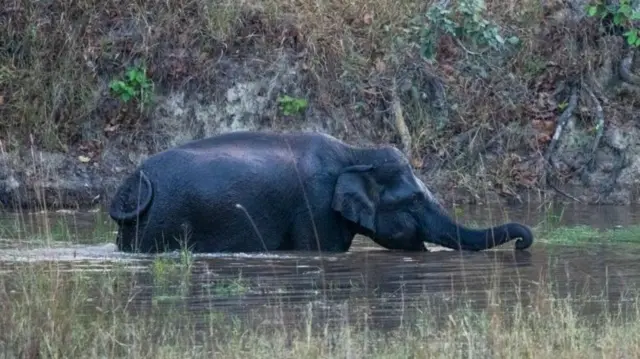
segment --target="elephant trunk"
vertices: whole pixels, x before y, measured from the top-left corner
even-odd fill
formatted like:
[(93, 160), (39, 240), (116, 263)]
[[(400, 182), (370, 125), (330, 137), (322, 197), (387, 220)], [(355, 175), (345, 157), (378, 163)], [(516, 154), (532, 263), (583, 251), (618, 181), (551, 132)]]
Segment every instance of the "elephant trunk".
[(515, 249), (522, 250), (529, 248), (533, 242), (533, 235), (531, 231), (528, 227), (518, 223), (508, 223), (485, 229), (471, 229), (455, 223), (450, 217), (442, 213), (439, 213), (427, 222), (427, 236), (429, 241), (445, 247), (457, 250), (478, 251), (492, 248), (518, 238), (515, 244)]

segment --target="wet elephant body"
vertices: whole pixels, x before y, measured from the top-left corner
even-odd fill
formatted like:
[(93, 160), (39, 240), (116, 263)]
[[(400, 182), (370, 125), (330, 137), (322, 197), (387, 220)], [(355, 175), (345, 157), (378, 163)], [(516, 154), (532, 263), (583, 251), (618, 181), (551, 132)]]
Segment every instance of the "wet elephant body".
[(473, 230), (460, 226), (452, 221), (421, 180), (416, 177), (407, 159), (395, 147), (361, 148), (352, 146), (328, 135), (316, 133), (284, 133), (243, 131), (228, 133), (187, 143), (151, 156), (123, 181), (110, 204), (110, 215), (118, 224), (117, 246), (120, 250), (130, 252), (162, 252), (185, 248), (195, 252), (251, 252), (285, 250), (318, 250), (330, 252), (343, 252), (349, 249), (355, 234), (364, 234), (385, 248), (397, 250), (424, 251), (424, 242), (431, 242), (455, 249), (483, 250), (517, 238), (516, 248), (524, 249), (530, 246), (533, 239), (528, 227), (515, 223), (510, 223), (485, 230)]

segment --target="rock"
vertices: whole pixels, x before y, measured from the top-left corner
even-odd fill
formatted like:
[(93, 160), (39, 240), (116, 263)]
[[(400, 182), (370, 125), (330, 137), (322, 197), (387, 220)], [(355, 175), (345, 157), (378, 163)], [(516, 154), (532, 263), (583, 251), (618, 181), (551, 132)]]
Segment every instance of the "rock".
[(610, 126), (605, 130), (604, 135), (604, 139), (608, 145), (618, 150), (624, 151), (628, 148), (633, 138), (638, 135), (638, 131), (632, 128), (623, 128), (615, 126)]

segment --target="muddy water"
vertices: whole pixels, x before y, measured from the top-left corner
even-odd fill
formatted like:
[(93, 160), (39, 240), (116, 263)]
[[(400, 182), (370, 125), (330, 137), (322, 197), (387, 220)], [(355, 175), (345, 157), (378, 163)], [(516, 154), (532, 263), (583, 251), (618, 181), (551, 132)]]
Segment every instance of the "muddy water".
[[(475, 253), (436, 251), (428, 253), (403, 253), (384, 250), (365, 238), (357, 238), (351, 251), (343, 254), (294, 253), (290, 252), (255, 254), (196, 255), (177, 275), (173, 267), (157, 263), (180, 262), (179, 253), (165, 254), (156, 257), (118, 253), (112, 243), (105, 242), (112, 238), (110, 222), (104, 215), (85, 213), (48, 215), (47, 221), (50, 231), (41, 230), (45, 217), (6, 215), (1, 221), (0, 277), (9, 282), (17, 271), (55, 261), (59, 271), (81, 271), (88, 274), (119, 270), (127, 272), (130, 289), (124, 301), (132, 312), (144, 311), (151, 307), (178, 306), (205, 318), (213, 313), (227, 313), (247, 320), (257, 326), (298, 324), (310, 317), (316, 325), (348, 321), (353, 324), (363, 323), (380, 328), (392, 328), (414, 319), (416, 311), (428, 309), (435, 315), (444, 317), (454, 309), (463, 306), (478, 309), (497, 307), (508, 311), (517, 300), (526, 306), (534, 304), (536, 296), (552, 284), (552, 292), (559, 297), (581, 297), (582, 314), (589, 315), (606, 308), (614, 310), (631, 308), (635, 303), (632, 293), (640, 288), (640, 246), (599, 244), (586, 246), (549, 245), (538, 242), (527, 252), (513, 252), (511, 243), (498, 250)], [(600, 228), (640, 224), (640, 209), (631, 207), (565, 207), (560, 225), (586, 224)], [(494, 209), (467, 207), (462, 210), (464, 221), (497, 222), (505, 220), (504, 213)], [(508, 209), (508, 219), (534, 225), (549, 218), (544, 212), (526, 208)], [(44, 238), (50, 245), (37, 244)]]

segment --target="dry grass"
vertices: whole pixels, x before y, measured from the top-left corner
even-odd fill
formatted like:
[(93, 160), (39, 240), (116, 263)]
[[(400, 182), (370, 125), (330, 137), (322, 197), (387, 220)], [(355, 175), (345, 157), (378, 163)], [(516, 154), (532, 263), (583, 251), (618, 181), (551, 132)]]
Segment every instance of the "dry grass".
[[(198, 263), (184, 253), (178, 261), (160, 255), (153, 260), (131, 263), (126, 261), (102, 264), (52, 262), (17, 263), (3, 262), (0, 268), (0, 358), (13, 358), (201, 358), (438, 358), (634, 358), (640, 356), (640, 302), (631, 282), (623, 288), (609, 288), (608, 282), (594, 290), (605, 293), (600, 297), (580, 291), (572, 282), (555, 285), (550, 278), (558, 274), (554, 269), (540, 273), (540, 278), (525, 291), (519, 284), (530, 284), (531, 277), (513, 280), (513, 289), (503, 298), (505, 279), (499, 271), (487, 270), (488, 277), (480, 280), (485, 283), (488, 306), (482, 309), (472, 308), (465, 293), (449, 291), (443, 307), (435, 296), (428, 296), (407, 307), (401, 327), (388, 331), (367, 325), (369, 309), (365, 301), (346, 301), (351, 308), (362, 307), (362, 314), (345, 316), (329, 325), (317, 322), (318, 317), (306, 314), (298, 318), (284, 317), (290, 307), (281, 304), (277, 287), (266, 288), (273, 294), (264, 296), (273, 308), (273, 316), (256, 321), (235, 317), (207, 300), (216, 295), (240, 296), (255, 284), (252, 279), (232, 281), (212, 275), (205, 280), (197, 277), (208, 262)], [(61, 233), (56, 231), (58, 221), (43, 222), (18, 216), (14, 227), (44, 226), (22, 237), (10, 233), (12, 239), (40, 238), (42, 242), (75, 240), (66, 232), (73, 231), (71, 223), (66, 223)], [(563, 231), (547, 231), (548, 241), (584, 241), (596, 235), (573, 228)], [(624, 237), (637, 238), (637, 228), (630, 228)], [(96, 225), (95, 230), (104, 234), (113, 229)], [(569, 287), (577, 289), (570, 295), (559, 294)], [(611, 290), (615, 301), (604, 297)], [(327, 304), (310, 301), (309, 306)], [(12, 223), (2, 223), (2, 227), (11, 227)], [(279, 325), (285, 320), (289, 326)]]
[[(391, 35), (380, 30), (385, 25), (392, 34), (397, 34), (410, 16), (420, 12), (415, 2), (407, 1), (399, 3), (384, 0), (373, 3), (368, 1), (348, 2), (339, 1), (305, 2), (269, 0), (255, 2), (182, 0), (169, 1), (106, 1), (64, 1), (51, 4), (17, 1), (2, 13), (2, 66), (0, 87), (3, 91), (3, 121), (0, 132), (24, 141), (33, 132), (41, 146), (67, 146), (80, 136), (80, 125), (94, 115), (113, 122), (112, 116), (137, 116), (133, 114), (122, 115), (117, 109), (108, 114), (95, 112), (107, 111), (109, 106), (102, 104), (108, 96), (106, 84), (138, 60), (147, 64), (149, 74), (162, 92), (176, 87), (187, 88), (215, 87), (226, 62), (256, 57), (268, 63), (278, 52), (288, 49), (307, 51), (306, 60), (316, 81), (323, 82), (326, 89), (333, 88), (344, 66), (352, 66), (353, 76), (361, 79), (370, 71), (367, 67), (376, 51), (389, 51)], [(375, 23), (365, 24), (368, 15), (375, 16)], [(142, 118), (127, 118), (118, 120), (137, 122)]]
[[(183, 298), (171, 305), (156, 306), (144, 293), (145, 281), (151, 280), (158, 286), (158, 277), (167, 274), (155, 272), (156, 279), (144, 278), (119, 265), (106, 266), (103, 271), (91, 272), (75, 271), (61, 263), (36, 263), (16, 268), (10, 278), (4, 275), (0, 284), (0, 355), (4, 358), (68, 357), (79, 358), (173, 358), (177, 357), (202, 358), (260, 358), (267, 357), (290, 358), (432, 358), (486, 357), (497, 358), (572, 358), (637, 357), (640, 353), (640, 310), (635, 297), (624, 296), (619, 299), (628, 301), (625, 310), (615, 310), (617, 303), (612, 303), (590, 317), (581, 316), (582, 305), (587, 301), (594, 302), (594, 297), (561, 297), (548, 285), (541, 283), (537, 292), (522, 294), (530, 303), (517, 301), (506, 308), (504, 303), (478, 312), (463, 305), (440, 316), (426, 305), (418, 307), (420, 314), (388, 333), (362, 324), (362, 318), (346, 318), (331, 326), (317, 326), (312, 317), (303, 317), (288, 327), (276, 325), (252, 326), (241, 320), (235, 320), (212, 307), (210, 311), (189, 312), (182, 304), (186, 303)], [(503, 302), (488, 287), (495, 304)], [(173, 285), (179, 285), (179, 276), (173, 278)], [(159, 297), (155, 287), (153, 296)]]
[[(550, 96), (559, 83), (581, 79), (585, 73), (599, 67), (602, 59), (597, 46), (574, 49), (585, 35), (585, 27), (553, 24), (554, 9), (543, 9), (538, 1), (504, 2), (489, 0), (484, 17), (501, 25), (507, 36), (518, 35), (522, 45), (511, 53), (491, 52), (478, 56), (446, 35), (438, 40), (436, 63), (427, 63), (420, 55), (420, 31), (427, 22), (424, 15), (432, 3), (412, 0), (327, 0), (319, 1), (265, 0), (251, 1), (155, 0), (59, 1), (51, 3), (14, 0), (0, 12), (0, 139), (10, 147), (25, 145), (32, 133), (37, 147), (64, 149), (93, 141), (97, 147), (116, 133), (128, 133), (133, 137), (150, 121), (149, 112), (139, 112), (134, 105), (124, 105), (109, 95), (108, 83), (136, 62), (145, 63), (159, 93), (176, 89), (206, 93), (208, 98), (220, 97), (235, 75), (228, 72), (230, 63), (243, 63), (260, 73), (260, 63), (270, 63), (283, 53), (295, 54), (306, 70), (304, 88), (310, 100), (320, 109), (343, 108), (348, 121), (379, 129), (381, 140), (400, 142), (392, 127), (380, 119), (391, 114), (391, 87), (394, 80), (410, 80), (414, 88), (424, 91), (433, 103), (442, 99), (437, 85), (446, 90), (448, 111), (444, 114), (417, 104), (407, 92), (401, 95), (419, 166), (423, 156), (452, 168), (458, 186), (474, 189), (478, 180), (465, 174), (487, 167), (479, 175), (499, 191), (512, 194), (515, 186), (536, 188), (541, 165), (540, 160), (553, 128), (547, 125), (559, 115), (558, 105), (566, 95)], [(478, 153), (493, 152), (480, 166)], [(440, 116), (447, 120), (444, 127), (439, 127)]]

